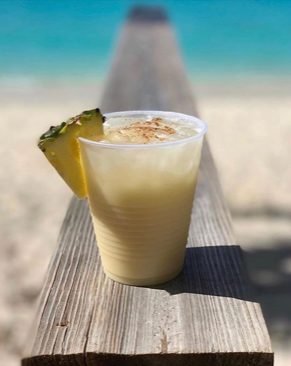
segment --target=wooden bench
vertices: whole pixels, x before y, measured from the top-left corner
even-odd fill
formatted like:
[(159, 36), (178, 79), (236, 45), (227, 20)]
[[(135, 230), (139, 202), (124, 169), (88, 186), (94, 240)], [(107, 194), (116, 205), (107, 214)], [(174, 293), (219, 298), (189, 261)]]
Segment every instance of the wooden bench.
[[(73, 198), (64, 221), (57, 248), (50, 265), (41, 296), (38, 316), (22, 362), (22, 366), (63, 365), (103, 365), (138, 366), (153, 365), (208, 366), (273, 365), (273, 355), (268, 334), (259, 303), (253, 302), (249, 289), (249, 285), (240, 247), (235, 244), (230, 217), (222, 195), (215, 167), (206, 141), (204, 147), (197, 191), (183, 273), (176, 279), (163, 285), (147, 288), (125, 286), (109, 280), (103, 273), (86, 200), (80, 201)], [(138, 7), (133, 10), (123, 29), (101, 104), (102, 112), (145, 109), (177, 111), (193, 115), (197, 114), (189, 82), (185, 73), (173, 32), (162, 9)]]

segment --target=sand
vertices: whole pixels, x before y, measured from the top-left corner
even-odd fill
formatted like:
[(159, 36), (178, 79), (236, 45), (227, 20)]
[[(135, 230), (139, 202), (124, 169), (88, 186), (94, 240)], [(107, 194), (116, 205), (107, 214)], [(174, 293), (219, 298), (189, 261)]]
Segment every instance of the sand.
[[(259, 299), (262, 303), (275, 348), (278, 353), (276, 366), (291, 365), (291, 357), (286, 351), (291, 342), (291, 316), (289, 311), (291, 302), (291, 232), (290, 228), (291, 202), (290, 188), (291, 184), (291, 115), (290, 90), (287, 82), (274, 80), (269, 82), (208, 83), (193, 85), (201, 117), (209, 124), (208, 138), (217, 164), (225, 194), (233, 215), (238, 240), (245, 250), (250, 273)], [(0, 222), (1, 245), (0, 250), (0, 348), (1, 360), (5, 366), (15, 366), (19, 364), (22, 346), (26, 339), (35, 310), (35, 305), (68, 203), (72, 196), (71, 192), (46, 161), (36, 146), (37, 137), (48, 127), (84, 110), (97, 107), (103, 85), (55, 85), (27, 84), (23, 85), (3, 85), (0, 91), (1, 142), (0, 147)]]

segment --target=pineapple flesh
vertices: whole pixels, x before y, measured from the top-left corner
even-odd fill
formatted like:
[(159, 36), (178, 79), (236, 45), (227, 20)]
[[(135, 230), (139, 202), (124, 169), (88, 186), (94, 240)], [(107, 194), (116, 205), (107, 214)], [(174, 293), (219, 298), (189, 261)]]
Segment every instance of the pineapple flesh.
[(38, 145), (46, 157), (59, 174), (79, 199), (81, 199), (87, 196), (85, 179), (82, 164), (80, 153), (80, 149), (78, 137), (82, 137), (90, 140), (97, 141), (101, 140), (103, 136), (103, 123), (105, 119), (98, 108), (90, 111), (85, 111), (79, 115), (73, 117), (57, 126), (53, 126), (45, 133), (40, 137)]

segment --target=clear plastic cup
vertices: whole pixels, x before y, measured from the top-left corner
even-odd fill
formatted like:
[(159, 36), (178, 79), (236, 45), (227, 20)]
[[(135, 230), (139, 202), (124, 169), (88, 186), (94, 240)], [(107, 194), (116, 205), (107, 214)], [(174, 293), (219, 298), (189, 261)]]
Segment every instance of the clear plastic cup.
[(184, 258), (200, 160), (203, 137), (207, 130), (206, 124), (195, 117), (173, 112), (149, 111), (128, 111), (106, 114), (108, 118), (133, 117), (137, 120), (142, 117), (161, 117), (186, 125), (194, 125), (198, 133), (193, 136), (175, 141), (149, 144), (111, 144), (91, 141), (83, 138), (79, 138), (91, 213), (104, 271), (111, 279), (124, 284), (140, 286), (147, 286), (160, 284), (171, 280), (181, 272)]

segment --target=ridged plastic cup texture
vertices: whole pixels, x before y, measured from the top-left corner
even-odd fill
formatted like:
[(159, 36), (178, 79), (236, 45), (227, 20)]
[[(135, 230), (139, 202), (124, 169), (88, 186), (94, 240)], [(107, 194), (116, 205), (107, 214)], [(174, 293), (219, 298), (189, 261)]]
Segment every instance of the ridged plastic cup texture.
[(129, 144), (111, 144), (91, 141), (80, 137), (81, 154), (86, 180), (90, 209), (104, 272), (112, 279), (123, 284), (139, 286), (148, 286), (160, 284), (169, 281), (178, 275), (182, 270), (198, 173), (203, 137), (207, 129), (206, 124), (200, 120), (194, 117), (172, 112), (150, 111), (131, 111), (106, 114), (107, 118), (134, 117), (137, 122), (140, 118), (149, 117), (159, 117), (189, 125), (194, 125), (198, 132), (196, 135), (181, 140), (143, 145)]

